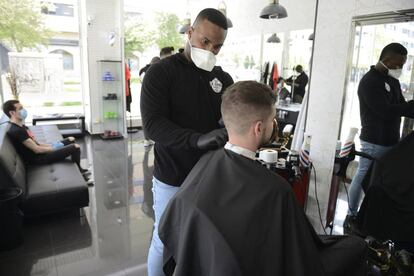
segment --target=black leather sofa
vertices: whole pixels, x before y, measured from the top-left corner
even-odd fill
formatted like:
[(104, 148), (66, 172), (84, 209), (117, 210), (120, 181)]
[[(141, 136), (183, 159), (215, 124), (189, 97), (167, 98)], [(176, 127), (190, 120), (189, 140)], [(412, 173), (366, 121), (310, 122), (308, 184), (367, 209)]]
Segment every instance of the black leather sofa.
[[(23, 199), (21, 209), (26, 217), (38, 216), (88, 206), (89, 202), (89, 195), (87, 186), (83, 178), (76, 165), (69, 160), (47, 165), (26, 166), (16, 151), (7, 134), (10, 124), (6, 123), (0, 125), (0, 188), (14, 187), (19, 186), (23, 191)], [(52, 142), (63, 139), (57, 127), (52, 125), (31, 126), (32, 131), (39, 142)]]

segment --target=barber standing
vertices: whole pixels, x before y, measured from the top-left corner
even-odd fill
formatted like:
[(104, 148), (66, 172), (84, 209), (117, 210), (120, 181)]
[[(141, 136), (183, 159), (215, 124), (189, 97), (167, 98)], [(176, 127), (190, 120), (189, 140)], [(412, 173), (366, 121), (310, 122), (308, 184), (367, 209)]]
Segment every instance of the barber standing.
[(188, 40), (184, 52), (165, 58), (159, 63), (152, 65), (148, 71), (143, 83), (141, 97), (141, 112), (144, 126), (150, 139), (155, 140), (155, 157), (153, 187), (155, 219), (153, 236), (148, 256), (148, 276), (165, 275), (162, 271), (163, 259), (163, 245), (158, 236), (158, 224), (166, 206), (183, 182), (187, 175), (202, 155), (207, 150), (224, 146), (228, 138), (226, 130), (220, 127), (219, 121), (221, 117), (220, 107), (222, 94), (227, 87), (234, 83), (231, 76), (216, 65), (216, 58), (225, 40), (227, 33), (227, 19), (221, 12), (215, 9), (204, 9), (198, 15), (188, 33)]
[[(399, 43), (391, 43), (382, 50), (380, 57), (379, 62), (368, 71), (361, 80), (358, 89), (358, 94), (360, 105), (360, 114), (362, 127), (360, 136), (361, 146), (361, 151), (375, 158), (379, 158), (400, 140), (400, 125), (402, 116), (414, 118), (414, 100), (406, 102), (402, 94), (399, 78), (402, 73), (402, 68), (407, 59), (407, 49)], [(358, 169), (352, 181), (349, 192), (349, 205), (348, 214), (344, 222), (344, 232), (349, 233), (355, 231), (355, 219), (357, 214), (362, 188), (361, 184), (367, 171), (372, 161), (361, 157), (359, 163)]]
[(305, 94), (305, 89), (308, 82), (308, 77), (304, 71), (302, 65), (297, 65), (294, 69), (298, 75), (296, 76), (292, 76), (285, 80), (286, 83), (292, 87), (293, 95), (293, 102), (298, 103), (302, 103), (303, 98)]

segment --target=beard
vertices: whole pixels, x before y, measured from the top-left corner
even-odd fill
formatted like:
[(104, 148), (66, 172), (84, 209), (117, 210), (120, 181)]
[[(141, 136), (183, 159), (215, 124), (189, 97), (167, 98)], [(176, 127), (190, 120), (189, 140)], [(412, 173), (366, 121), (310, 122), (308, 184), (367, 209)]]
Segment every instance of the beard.
[(278, 126), (276, 121), (274, 119), (273, 123), (273, 127), (270, 129), (266, 129), (265, 128), (263, 138), (262, 136), (260, 147), (271, 144), (276, 141), (277, 141), (278, 135)]

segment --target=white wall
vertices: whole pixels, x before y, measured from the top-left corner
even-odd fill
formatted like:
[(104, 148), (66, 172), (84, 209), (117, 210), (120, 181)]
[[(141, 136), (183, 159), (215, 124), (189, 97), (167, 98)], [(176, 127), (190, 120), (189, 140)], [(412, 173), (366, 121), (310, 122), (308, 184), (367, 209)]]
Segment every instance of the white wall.
[[(102, 100), (98, 85), (101, 81), (102, 76), (98, 76), (98, 60), (121, 60), (123, 65), (124, 60), (123, 55), (123, 1), (115, 0), (89, 0), (87, 1), (80, 1), (81, 26), (80, 27), (81, 32), (82, 66), (82, 71), (85, 97), (84, 101), (85, 107), (85, 114), (88, 131), (93, 134), (102, 133), (103, 127)], [(108, 42), (108, 36), (111, 31), (115, 31), (117, 34), (114, 45), (110, 46)], [(124, 77), (120, 76), (122, 82), (123, 90), (122, 95), (125, 95)], [(126, 133), (126, 128), (124, 123), (124, 130), (120, 132)], [(125, 114), (121, 116), (125, 119)], [(125, 101), (124, 96), (121, 100)]]
[(336, 0), (320, 0), (319, 4), (315, 43), (313, 69), (311, 81), (307, 132), (312, 134), (311, 158), (316, 166), (319, 197), (324, 216), (328, 199), (336, 143), (340, 122), (340, 116), (346, 76), (347, 62), (350, 57), (349, 47), (351, 40), (351, 31), (352, 17), (357, 16), (414, 8), (414, 0), (350, 0), (346, 1)]

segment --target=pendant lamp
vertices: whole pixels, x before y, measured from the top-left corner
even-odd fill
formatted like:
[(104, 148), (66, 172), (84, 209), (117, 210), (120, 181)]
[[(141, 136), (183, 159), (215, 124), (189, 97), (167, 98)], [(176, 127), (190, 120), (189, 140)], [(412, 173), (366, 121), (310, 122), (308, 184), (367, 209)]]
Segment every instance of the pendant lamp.
[(310, 41), (314, 40), (315, 36), (313, 32), (309, 37), (308, 40), (312, 40)]
[(187, 13), (186, 17), (183, 22), (183, 25), (180, 27), (179, 32), (180, 34), (184, 34), (188, 32), (191, 26), (191, 20), (190, 15), (191, 14)]
[(280, 43), (281, 41), (279, 37), (278, 37), (276, 33), (272, 34), (267, 40), (268, 43)]
[(279, 0), (270, 0), (268, 5), (262, 9), (261, 13), (260, 14), (260, 18), (267, 19), (279, 19), (288, 17), (286, 9), (281, 5), (279, 4)]
[(223, 13), (224, 17), (225, 15), (227, 19), (227, 27), (232, 29), (233, 25), (232, 21), (228, 18), (226, 14), (227, 8), (227, 7), (224, 1), (222, 1), (219, 3), (218, 10)]

